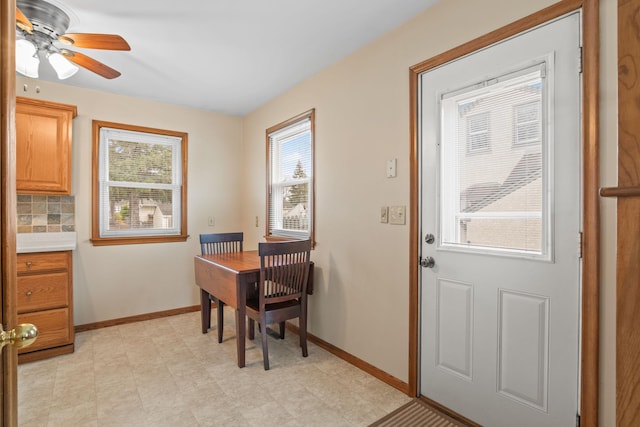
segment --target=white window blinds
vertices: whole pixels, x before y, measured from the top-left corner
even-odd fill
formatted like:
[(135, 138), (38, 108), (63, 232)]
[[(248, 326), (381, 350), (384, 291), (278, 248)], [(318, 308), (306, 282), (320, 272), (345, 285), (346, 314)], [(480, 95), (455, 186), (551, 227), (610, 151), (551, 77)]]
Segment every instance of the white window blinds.
[(100, 237), (111, 237), (167, 235), (180, 235), (181, 215), (182, 163), (181, 147), (182, 139), (178, 137), (102, 127), (100, 131), (99, 163), (100, 223)]
[(545, 115), (548, 111), (546, 64), (542, 63), (480, 83), (471, 87), (444, 94), (441, 99), (442, 131), (440, 152), (440, 201), (439, 211), (442, 245), (465, 250), (481, 249), (543, 257), (549, 253), (550, 225), (550, 213), (547, 159), (550, 141), (544, 132)]
[(312, 182), (313, 178), (312, 141), (311, 121), (308, 116), (299, 121), (269, 134), (269, 143), (270, 169), (269, 178), (270, 182), (269, 193), (269, 234), (278, 237), (305, 239), (310, 237), (313, 211)]

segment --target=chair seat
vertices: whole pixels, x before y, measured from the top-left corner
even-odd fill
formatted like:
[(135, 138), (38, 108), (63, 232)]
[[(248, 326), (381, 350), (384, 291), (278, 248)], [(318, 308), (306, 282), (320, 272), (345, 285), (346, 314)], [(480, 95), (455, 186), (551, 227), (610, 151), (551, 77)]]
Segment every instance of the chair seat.
[[(272, 304), (266, 304), (266, 310), (269, 311), (280, 310), (298, 306), (301, 304), (298, 300), (288, 300), (286, 301), (280, 302)], [(256, 312), (259, 312), (259, 298), (252, 298), (247, 300), (247, 309), (250, 309)]]

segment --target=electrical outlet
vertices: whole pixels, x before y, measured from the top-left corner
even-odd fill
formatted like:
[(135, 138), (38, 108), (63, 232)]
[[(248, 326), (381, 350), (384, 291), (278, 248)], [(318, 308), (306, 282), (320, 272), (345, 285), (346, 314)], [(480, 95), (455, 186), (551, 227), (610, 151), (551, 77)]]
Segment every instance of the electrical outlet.
[(396, 177), (397, 161), (398, 160), (394, 158), (394, 159), (387, 160), (386, 169), (386, 175), (389, 179), (390, 178)]
[(405, 224), (406, 219), (405, 216), (405, 206), (391, 206), (389, 210), (389, 220), (390, 224), (396, 224), (401, 225)]
[(215, 217), (213, 216), (209, 216), (208, 219), (208, 226), (215, 226)]

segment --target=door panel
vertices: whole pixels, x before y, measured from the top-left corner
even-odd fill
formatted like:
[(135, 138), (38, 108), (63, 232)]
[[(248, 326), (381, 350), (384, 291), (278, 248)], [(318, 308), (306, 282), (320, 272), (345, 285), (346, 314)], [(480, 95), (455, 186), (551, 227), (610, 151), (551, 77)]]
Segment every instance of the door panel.
[(437, 338), (436, 342), (437, 366), (468, 380), (472, 378), (472, 367), (473, 307), (473, 288), (471, 284), (444, 279), (437, 279)]
[(553, 426), (574, 424), (578, 408), (579, 315), (580, 149), (580, 77), (579, 73), (580, 13), (575, 13), (422, 74), (420, 80), (420, 119), (422, 235), (435, 234), (435, 240), (422, 243), (421, 256), (435, 259), (434, 267), (421, 269), (421, 394), (485, 426)]
[(498, 393), (532, 407), (547, 411), (548, 369), (549, 302), (550, 298), (499, 289), (498, 316)]

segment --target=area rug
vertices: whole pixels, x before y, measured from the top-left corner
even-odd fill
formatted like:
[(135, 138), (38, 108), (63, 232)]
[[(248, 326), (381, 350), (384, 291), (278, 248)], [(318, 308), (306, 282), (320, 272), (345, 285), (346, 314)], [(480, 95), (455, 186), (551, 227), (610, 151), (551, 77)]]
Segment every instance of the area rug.
[(461, 427), (463, 425), (427, 405), (426, 403), (416, 398), (377, 421), (370, 425), (370, 427)]

